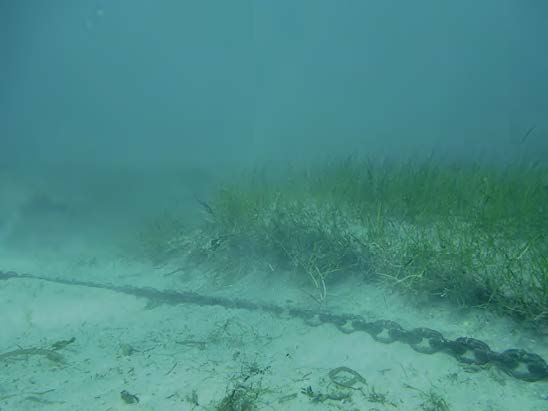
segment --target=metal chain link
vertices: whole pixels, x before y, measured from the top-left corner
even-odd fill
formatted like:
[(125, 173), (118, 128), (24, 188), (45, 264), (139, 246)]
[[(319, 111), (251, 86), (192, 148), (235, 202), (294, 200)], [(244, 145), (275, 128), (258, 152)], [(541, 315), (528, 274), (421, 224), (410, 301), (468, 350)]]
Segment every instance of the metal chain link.
[(301, 319), (311, 325), (332, 324), (346, 334), (360, 331), (368, 333), (374, 340), (384, 343), (402, 342), (407, 344), (414, 350), (423, 354), (433, 354), (439, 352), (446, 352), (463, 364), (482, 365), (491, 363), (510, 375), (521, 380), (531, 382), (548, 379), (548, 364), (540, 355), (520, 349), (509, 349), (502, 352), (495, 352), (483, 341), (468, 337), (459, 337), (454, 340), (447, 339), (438, 331), (427, 328), (415, 328), (407, 331), (399, 323), (389, 320), (368, 321), (361, 316), (350, 314), (337, 314), (297, 308), (285, 308), (271, 304), (256, 303), (247, 300), (205, 296), (191, 292), (163, 291), (151, 288), (142, 288), (127, 286), (120, 286), (83, 281), (58, 279), (34, 275), (0, 271), (0, 280), (15, 278), (23, 278), (40, 280), (64, 284), (106, 289), (149, 299), (159, 303), (170, 304), (180, 304), (187, 303), (200, 305), (219, 306), (232, 309), (259, 310), (277, 315), (287, 315)]
[[(354, 315), (344, 315), (323, 314), (319, 316), (320, 323), (330, 323), (336, 326), (345, 333), (351, 333), (357, 331), (364, 331), (377, 341), (385, 343), (402, 342), (407, 344), (418, 353), (431, 354), (442, 351), (446, 352), (462, 363), (474, 365), (484, 365), (490, 362), (510, 375), (521, 380), (532, 382), (548, 378), (548, 366), (546, 362), (540, 355), (520, 349), (509, 349), (500, 353), (491, 350), (488, 344), (478, 339), (467, 337), (459, 337), (454, 340), (446, 339), (440, 332), (427, 328), (415, 328), (407, 331), (398, 323), (388, 320), (378, 320), (368, 323), (364, 318)], [(302, 310), (295, 309), (290, 313), (298, 317), (308, 317), (309, 313)]]

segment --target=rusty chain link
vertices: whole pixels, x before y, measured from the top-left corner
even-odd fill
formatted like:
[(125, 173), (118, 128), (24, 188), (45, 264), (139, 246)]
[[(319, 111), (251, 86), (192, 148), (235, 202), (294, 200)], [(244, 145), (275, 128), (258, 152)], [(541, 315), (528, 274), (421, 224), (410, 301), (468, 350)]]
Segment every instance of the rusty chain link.
[[(406, 330), (396, 322), (388, 320), (379, 320), (368, 322), (359, 316), (342, 314), (337, 315), (323, 314), (320, 318), (321, 323), (331, 323), (346, 333), (351, 333), (355, 331), (364, 331), (377, 341), (385, 343), (401, 342), (406, 343), (417, 352), (425, 354), (431, 354), (442, 351), (446, 352), (462, 363), (474, 365), (484, 365), (490, 362), (510, 375), (521, 380), (532, 382), (548, 378), (548, 366), (546, 362), (540, 355), (520, 349), (509, 349), (499, 353), (490, 349), (489, 345), (478, 339), (467, 337), (459, 337), (454, 340), (446, 339), (440, 332), (427, 328), (417, 328)], [(305, 312), (296, 309), (291, 313), (298, 317)]]
[(259, 310), (277, 315), (286, 314), (303, 320), (310, 325), (332, 324), (341, 331), (348, 334), (358, 331), (367, 332), (374, 340), (384, 343), (402, 342), (407, 344), (414, 350), (423, 354), (433, 354), (439, 352), (446, 352), (463, 364), (482, 365), (491, 363), (510, 375), (521, 380), (531, 382), (548, 379), (548, 364), (540, 355), (520, 349), (509, 349), (502, 352), (493, 351), (484, 341), (468, 337), (460, 337), (453, 340), (446, 339), (440, 332), (427, 328), (417, 328), (406, 330), (396, 322), (388, 320), (368, 321), (361, 316), (350, 314), (338, 314), (298, 308), (285, 308), (271, 304), (256, 303), (247, 300), (205, 296), (191, 292), (163, 291), (151, 288), (142, 288), (127, 286), (120, 286), (75, 280), (56, 279), (34, 275), (0, 271), (0, 280), (15, 278), (23, 278), (40, 280), (64, 284), (106, 289), (149, 299), (159, 303), (170, 304), (179, 304), (188, 303), (254, 311)]

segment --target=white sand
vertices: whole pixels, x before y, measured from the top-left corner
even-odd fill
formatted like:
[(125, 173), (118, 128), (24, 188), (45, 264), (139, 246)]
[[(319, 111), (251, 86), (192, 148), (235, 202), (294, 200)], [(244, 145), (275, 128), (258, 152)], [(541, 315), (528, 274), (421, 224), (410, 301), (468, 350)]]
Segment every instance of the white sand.
[[(519, 381), (493, 368), (471, 373), (446, 354), (422, 355), (402, 343), (382, 344), (363, 333), (344, 334), (331, 325), (310, 326), (297, 319), (281, 318), (260, 312), (188, 305), (147, 307), (147, 300), (110, 291), (23, 279), (0, 281), (0, 309), (3, 314), (0, 353), (23, 348), (46, 348), (56, 341), (76, 338), (75, 342), (59, 351), (64, 357), (64, 363), (58, 364), (41, 355), (17, 356), (1, 361), (0, 388), (0, 410), (120, 410), (133, 408), (151, 410), (211, 410), (239, 384), (259, 390), (258, 409), (273, 410), (419, 410), (426, 400), (424, 393), (434, 392), (443, 397), (452, 410), (546, 410), (548, 382), (530, 383)], [(64, 256), (60, 251), (35, 254), (31, 260), (23, 253), (3, 251), (0, 269), (134, 285), (149, 285), (164, 289), (197, 290), (204, 295), (220, 295), (287, 304), (314, 304), (301, 287), (283, 275), (274, 279), (272, 273), (248, 275), (231, 284), (213, 280), (203, 273), (193, 272), (163, 276), (174, 267), (158, 269), (120, 257), (97, 256), (91, 251)], [(547, 347), (511, 322), (482, 312), (457, 312), (449, 307), (417, 307), (401, 297), (360, 281), (350, 280), (330, 288), (327, 305), (329, 309), (396, 320), (406, 327), (425, 326), (442, 331), (449, 338), (466, 335), (484, 339), (495, 351), (517, 346), (548, 356)], [(329, 380), (328, 371), (341, 366), (351, 367), (369, 382), (360, 390), (339, 389)], [(315, 393), (348, 393), (351, 399), (314, 402), (300, 390), (310, 386)], [(138, 405), (124, 404), (119, 393), (124, 390), (136, 395), (140, 401)], [(370, 395), (373, 391), (386, 395), (387, 404), (372, 402)]]

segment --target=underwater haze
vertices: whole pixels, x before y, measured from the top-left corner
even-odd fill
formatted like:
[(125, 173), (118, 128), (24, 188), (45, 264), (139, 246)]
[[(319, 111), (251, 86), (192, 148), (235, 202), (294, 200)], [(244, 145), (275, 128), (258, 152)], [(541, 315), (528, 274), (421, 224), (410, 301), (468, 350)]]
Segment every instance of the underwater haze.
[(231, 0), (0, 0), (0, 410), (116, 410), (137, 405), (146, 410), (246, 411), (261, 410), (431, 410), (546, 410), (548, 393), (548, 24), (547, 0)]
[[(23, 1), (1, 3), (2, 43), (1, 110), (2, 164), (37, 168), (44, 164), (78, 168), (115, 166), (145, 168), (196, 163), (205, 167), (218, 167), (220, 163), (259, 163), (263, 161), (326, 157), (333, 154), (405, 155), (435, 152), (468, 155), (507, 156), (548, 153), (548, 60), (544, 48), (548, 28), (543, 23), (548, 7), (542, 0), (519, 1), (503, 0), (444, 2), (434, 1), (235, 1), (231, 2), (193, 1), (113, 1)], [(522, 142), (525, 133), (534, 126), (534, 131)]]

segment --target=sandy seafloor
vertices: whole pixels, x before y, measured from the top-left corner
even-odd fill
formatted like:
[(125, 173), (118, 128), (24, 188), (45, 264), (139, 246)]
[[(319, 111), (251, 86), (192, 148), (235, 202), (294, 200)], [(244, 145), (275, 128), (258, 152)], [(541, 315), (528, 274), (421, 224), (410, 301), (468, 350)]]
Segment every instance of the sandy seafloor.
[[(106, 290), (25, 279), (0, 280), (0, 354), (20, 349), (47, 348), (59, 341), (75, 338), (74, 342), (57, 351), (63, 358), (62, 362), (53, 361), (42, 355), (22, 355), (0, 358), (0, 410), (212, 410), (229, 394), (245, 386), (259, 393), (254, 404), (261, 410), (436, 410), (428, 403), (427, 394), (434, 393), (445, 400), (450, 410), (548, 410), (548, 381), (532, 383), (517, 380), (493, 367), (478, 370), (463, 366), (446, 354), (423, 355), (403, 343), (382, 344), (361, 331), (346, 335), (331, 325), (309, 325), (298, 319), (277, 316), (262, 312), (231, 309), (215, 306), (177, 305), (152, 305), (145, 299)], [(1, 246), (0, 251), (0, 271), (11, 271), (61, 278), (199, 292), (204, 295), (234, 297), (255, 301), (312, 308), (315, 304), (308, 294), (311, 290), (306, 282), (298, 283), (287, 273), (244, 273), (236, 279), (221, 279), (214, 273), (181, 267), (177, 261), (158, 268), (109, 241), (62, 241), (42, 235), (42, 241), (31, 245)], [(548, 340), (521, 328), (518, 323), (482, 310), (465, 310), (446, 304), (421, 304), (358, 278), (349, 278), (329, 286), (326, 309), (397, 321), (405, 328), (424, 326), (441, 331), (448, 338), (467, 336), (482, 339), (498, 352), (516, 346), (548, 357)], [(340, 388), (331, 382), (328, 372), (338, 367), (348, 367), (361, 374), (368, 384), (356, 383), (353, 389)], [(315, 402), (301, 391), (309, 387), (316, 393), (349, 397)], [(127, 404), (120, 397), (123, 390), (139, 398), (139, 403)], [(373, 393), (385, 398), (384, 403), (374, 401)]]

